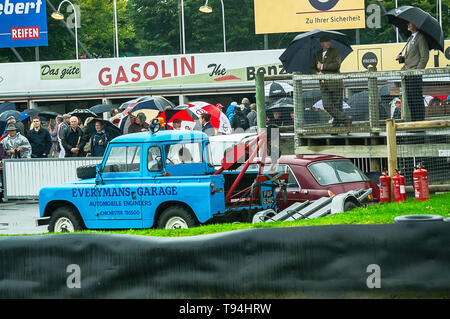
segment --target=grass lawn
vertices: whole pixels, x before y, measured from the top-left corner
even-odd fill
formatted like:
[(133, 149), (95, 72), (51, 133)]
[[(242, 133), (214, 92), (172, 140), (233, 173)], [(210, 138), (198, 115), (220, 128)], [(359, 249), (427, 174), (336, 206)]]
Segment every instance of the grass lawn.
[(169, 237), (174, 237), (191, 236), (216, 233), (235, 230), (274, 227), (290, 227), (347, 224), (382, 224), (393, 223), (396, 216), (418, 214), (427, 214), (440, 215), (445, 218), (450, 217), (450, 193), (431, 195), (430, 200), (425, 202), (418, 202), (413, 197), (402, 203), (377, 204), (364, 208), (358, 208), (351, 211), (331, 216), (322, 217), (309, 220), (303, 220), (280, 222), (271, 222), (252, 224), (247, 223), (221, 224), (206, 225), (188, 229), (177, 229), (173, 230), (157, 229), (132, 230), (114, 231), (87, 231), (85, 232), (106, 233), (138, 235)]

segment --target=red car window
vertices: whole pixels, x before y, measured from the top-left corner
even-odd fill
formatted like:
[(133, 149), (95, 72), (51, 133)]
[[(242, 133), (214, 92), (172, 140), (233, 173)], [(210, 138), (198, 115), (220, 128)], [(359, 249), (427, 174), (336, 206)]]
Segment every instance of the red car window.
[(351, 161), (345, 160), (340, 160), (336, 161), (329, 161), (314, 163), (308, 166), (308, 169), (320, 185), (327, 185), (345, 183), (352, 182), (356, 182), (367, 181), (368, 179)]

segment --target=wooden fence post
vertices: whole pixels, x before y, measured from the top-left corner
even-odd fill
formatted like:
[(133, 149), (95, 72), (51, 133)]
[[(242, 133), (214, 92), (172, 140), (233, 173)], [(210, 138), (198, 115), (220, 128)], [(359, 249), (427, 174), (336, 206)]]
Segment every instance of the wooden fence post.
[(386, 121), (387, 145), (388, 165), (388, 172), (389, 176), (393, 177), (396, 169), (397, 169), (397, 153), (396, 130), (396, 126), (395, 121), (394, 119), (390, 119)]

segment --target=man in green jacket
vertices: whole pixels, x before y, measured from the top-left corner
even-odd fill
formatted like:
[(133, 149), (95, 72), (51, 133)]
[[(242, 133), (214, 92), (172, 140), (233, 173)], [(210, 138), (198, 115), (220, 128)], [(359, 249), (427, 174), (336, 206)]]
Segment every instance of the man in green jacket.
[[(415, 25), (408, 21), (408, 29), (411, 33), (411, 35), (407, 42), (405, 56), (398, 55), (396, 58), (400, 63), (404, 62), (403, 70), (424, 69), (428, 63), (429, 57), (429, 47), (425, 36), (419, 31)], [(411, 115), (411, 121), (420, 121), (424, 119), (425, 115), (425, 109), (422, 90), (422, 76), (418, 75), (419, 76), (405, 76), (405, 89), (407, 104), (409, 107)]]
[[(333, 118), (333, 126), (338, 126), (340, 125), (351, 126), (351, 118), (345, 116), (342, 109), (343, 105), (343, 80), (321, 80), (320, 84), (320, 88), (322, 96), (323, 107)], [(331, 39), (326, 36), (320, 37), (320, 42), (322, 49), (314, 54), (312, 59), (311, 72), (313, 74), (336, 74), (340, 72), (341, 60), (340, 52), (336, 49), (331, 47)]]

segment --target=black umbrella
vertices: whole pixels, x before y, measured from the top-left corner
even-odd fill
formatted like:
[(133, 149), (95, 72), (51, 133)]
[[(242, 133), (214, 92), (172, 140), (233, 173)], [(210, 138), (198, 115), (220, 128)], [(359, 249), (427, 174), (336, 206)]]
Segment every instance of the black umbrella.
[(89, 117), (97, 117), (97, 114), (96, 114), (88, 109), (76, 109), (71, 112), (67, 113), (70, 115), (78, 117), (84, 123), (85, 120)]
[(279, 108), (293, 108), (294, 106), (293, 98), (289, 97), (285, 97), (279, 99), (270, 105), (269, 104), (268, 110), (273, 110)]
[(442, 29), (438, 21), (428, 13), (419, 8), (411, 6), (402, 6), (397, 8), (393, 9), (386, 13), (389, 22), (398, 28), (404, 35), (408, 36), (412, 33), (408, 32), (407, 23), (410, 22), (415, 25), (424, 35), (427, 40), (430, 51), (432, 49), (444, 51), (444, 37)]
[(6, 123), (6, 119), (11, 116), (14, 116), (16, 120), (18, 120), (23, 116), (21, 112), (14, 110), (9, 110), (2, 112), (0, 115), (0, 121), (5, 121)]
[(268, 97), (274, 97), (285, 96), (290, 93), (293, 92), (293, 86), (288, 83), (284, 82), (280, 82), (272, 81), (273, 82), (269, 83), (264, 86), (265, 92), (265, 96)]
[(344, 60), (352, 51), (348, 37), (342, 33), (334, 31), (324, 31), (317, 29), (315, 30), (297, 35), (291, 42), (288, 47), (279, 58), (283, 65), (286, 71), (290, 73), (295, 72), (300, 72), (304, 74), (310, 74), (311, 72), (312, 56), (318, 51), (322, 49), (320, 45), (320, 38), (323, 36), (328, 36), (331, 40), (331, 47), (338, 49), (341, 55), (341, 60)]
[(305, 108), (310, 108), (318, 101), (322, 99), (322, 94), (320, 90), (304, 90), (302, 93), (303, 104)]
[(31, 117), (32, 116), (37, 116), (40, 112), (39, 110), (33, 109), (25, 109), (27, 110), (22, 111), (26, 114)]
[(57, 117), (59, 115), (60, 115), (59, 113), (51, 111), (42, 111), (38, 113), (38, 116), (42, 118), (49, 119), (53, 119)]
[(122, 135), (121, 130), (112, 123), (107, 120), (97, 119), (96, 119), (92, 121), (87, 125), (87, 129), (91, 135), (92, 135), (96, 133), (95, 124), (97, 121), (101, 121), (103, 124), (103, 128), (105, 132), (108, 136), (110, 140), (111, 140), (116, 137)]
[(98, 104), (93, 106), (92, 106), (89, 110), (98, 115), (106, 112), (110, 112), (113, 108), (113, 106), (106, 104)]
[(0, 105), (0, 114), (4, 112), (4, 111), (11, 110), (16, 110), (15, 104), (11, 102), (5, 102), (1, 104)]
[[(365, 90), (352, 95), (347, 101), (347, 103), (351, 108), (344, 110), (345, 114), (352, 116), (352, 121), (363, 121), (368, 120), (369, 108), (369, 95), (367, 90)], [(379, 87), (378, 90), (379, 114), (380, 119), (385, 119), (389, 117), (389, 103), (392, 98), (389, 93), (391, 84), (387, 84)]]

